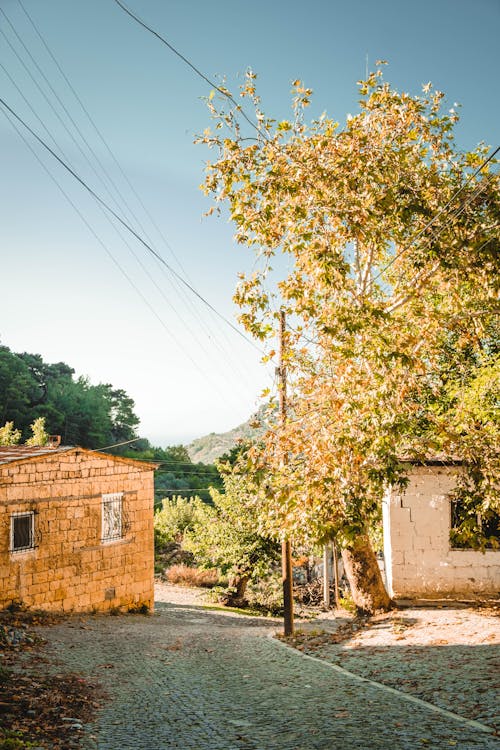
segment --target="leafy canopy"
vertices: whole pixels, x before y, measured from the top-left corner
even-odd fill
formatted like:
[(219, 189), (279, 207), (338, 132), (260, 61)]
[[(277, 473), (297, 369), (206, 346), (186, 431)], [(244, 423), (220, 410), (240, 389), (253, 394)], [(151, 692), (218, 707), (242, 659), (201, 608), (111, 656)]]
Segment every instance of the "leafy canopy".
[(0, 345), (0, 423), (13, 422), (20, 431), (22, 440), (30, 439), (30, 427), (36, 419), (44, 418), (48, 433), (61, 435), (62, 443), (97, 448), (134, 439), (139, 420), (134, 411), (134, 401), (121, 389), (116, 389), (110, 384), (92, 385), (85, 377), (74, 378), (74, 370), (65, 363), (48, 364), (38, 354), (14, 353), (8, 347)]
[[(461, 452), (465, 460), (484, 454), (486, 475), (492, 476), (498, 448), (497, 435), (481, 426), (464, 442), (456, 410), (465, 398), (443, 381), (447, 358), (453, 375), (464, 351), (471, 351), (459, 389), (482, 378), (482, 368), (489, 368), (493, 351), (486, 342), (490, 330), (498, 342), (499, 200), (498, 181), (484, 145), (464, 154), (455, 147), (453, 129), (459, 117), (454, 109), (444, 112), (444, 95), (427, 84), (419, 96), (396, 91), (384, 79), (380, 67), (359, 84), (359, 111), (342, 125), (325, 115), (307, 124), (304, 115), (312, 94), (299, 80), (294, 83), (292, 118), (277, 123), (262, 113), (253, 73), (249, 72), (240, 95), (254, 106), (258, 132), (247, 138), (238, 121), (238, 111), (212, 97), (207, 100), (215, 125), (214, 132), (208, 131), (198, 140), (216, 151), (216, 158), (208, 164), (204, 190), (215, 198), (214, 209), (227, 205), (236, 230), (235, 239), (255, 252), (256, 271), (241, 275), (235, 295), (243, 325), (260, 340), (276, 336), (278, 309), (287, 311), (288, 326), (284, 345), (290, 392), (289, 418), (284, 425), (271, 421), (266, 435), (250, 457), (250, 468), (260, 479), (258, 498), (265, 526), (295, 536), (326, 537), (334, 533), (348, 537), (360, 533), (377, 507), (386, 482), (404, 482), (404, 469), (399, 459), (402, 452), (423, 458), (430, 452)], [(278, 254), (288, 257), (288, 271), (280, 276), (272, 267)], [(445, 354), (451, 340), (459, 342), (458, 351)]]
[(266, 535), (259, 533), (256, 515), (252, 500), (256, 488), (253, 482), (228, 465), (219, 465), (223, 477), (224, 491), (211, 488), (212, 505), (204, 505), (202, 511), (184, 537), (184, 546), (194, 554), (196, 559), (207, 567), (216, 567), (225, 575), (240, 577), (264, 576), (269, 573), (269, 566), (278, 557), (278, 547), (275, 541)]

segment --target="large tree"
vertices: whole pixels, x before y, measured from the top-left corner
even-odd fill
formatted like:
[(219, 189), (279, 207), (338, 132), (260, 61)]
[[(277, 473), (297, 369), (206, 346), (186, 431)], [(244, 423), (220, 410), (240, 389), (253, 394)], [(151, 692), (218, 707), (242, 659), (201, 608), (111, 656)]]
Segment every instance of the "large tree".
[[(242, 132), (233, 98), (212, 96), (207, 100), (216, 125), (213, 133), (207, 130), (199, 140), (216, 150), (216, 159), (208, 164), (205, 191), (215, 197), (215, 209), (227, 204), (236, 229), (236, 240), (254, 250), (258, 270), (241, 277), (234, 299), (242, 309), (241, 320), (251, 334), (262, 339), (276, 335), (279, 308), (289, 316), (284, 353), (291, 383), (290, 417), (282, 424), (271, 423), (260, 450), (254, 452), (253, 467), (267, 477), (261, 484), (260, 503), (264, 525), (285, 536), (337, 537), (342, 544), (356, 603), (367, 610), (389, 606), (367, 538), (367, 525), (378, 507), (386, 482), (405, 482), (400, 452), (458, 449), (457, 431), (430, 407), (429, 395), (440, 389), (443, 353), (452, 338), (474, 351), (475, 368), (489, 367), (492, 351), (484, 345), (486, 329), (495, 328), (498, 311), (498, 221), (500, 210), (497, 174), (492, 173), (485, 146), (460, 154), (452, 137), (458, 115), (453, 109), (443, 113), (443, 95), (427, 84), (419, 97), (399, 92), (384, 81), (380, 67), (360, 84), (359, 113), (348, 117), (343, 127), (325, 115), (306, 125), (304, 114), (312, 93), (296, 80), (291, 121), (274, 122), (262, 113), (251, 72), (240, 94), (255, 106), (256, 133)], [(281, 276), (271, 268), (277, 254), (288, 256), (288, 270)], [(479, 452), (485, 436), (479, 428), (469, 449)]]

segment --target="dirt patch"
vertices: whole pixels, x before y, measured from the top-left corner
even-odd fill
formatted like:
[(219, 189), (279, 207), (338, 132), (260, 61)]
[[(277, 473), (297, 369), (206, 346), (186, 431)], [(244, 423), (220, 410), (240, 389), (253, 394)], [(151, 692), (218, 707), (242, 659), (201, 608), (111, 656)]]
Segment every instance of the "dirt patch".
[(344, 642), (344, 648), (400, 645), (419, 646), (450, 645), (477, 645), (500, 644), (500, 609), (495, 606), (484, 607), (451, 606), (411, 607), (369, 617), (357, 617), (343, 610), (335, 610), (320, 614), (312, 623), (299, 625), (297, 640), (297, 645), (319, 645), (322, 640), (331, 643)]
[(190, 606), (195, 605), (202, 606), (208, 603), (207, 598), (207, 589), (177, 585), (157, 580), (155, 582), (155, 601), (159, 602)]

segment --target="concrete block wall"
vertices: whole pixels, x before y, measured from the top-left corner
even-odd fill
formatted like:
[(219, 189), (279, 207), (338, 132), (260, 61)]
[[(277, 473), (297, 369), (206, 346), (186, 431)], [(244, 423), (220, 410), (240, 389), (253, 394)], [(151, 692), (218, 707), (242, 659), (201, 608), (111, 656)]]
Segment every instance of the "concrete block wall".
[(497, 593), (500, 589), (500, 550), (477, 551), (451, 548), (449, 538), (451, 522), (450, 502), (448, 496), (454, 486), (459, 468), (428, 466), (412, 469), (409, 485), (404, 492), (391, 489), (386, 493), (383, 506), (384, 544), (387, 584), (391, 596), (437, 598), (452, 595), (476, 595)]
[[(19, 601), (29, 607), (63, 611), (103, 611), (111, 609), (152, 608), (154, 599), (153, 484), (153, 470), (146, 465), (78, 449), (0, 465), (0, 608)], [(123, 533), (120, 539), (102, 543), (102, 494), (123, 492)], [(14, 512), (34, 511), (35, 549), (10, 552), (10, 518)]]

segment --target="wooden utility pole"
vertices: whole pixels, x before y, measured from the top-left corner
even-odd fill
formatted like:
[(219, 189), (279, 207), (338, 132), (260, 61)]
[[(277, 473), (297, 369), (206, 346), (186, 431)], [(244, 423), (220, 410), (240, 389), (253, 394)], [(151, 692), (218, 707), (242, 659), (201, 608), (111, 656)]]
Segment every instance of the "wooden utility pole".
[(332, 540), (333, 554), (333, 559), (334, 581), (335, 601), (335, 605), (338, 610), (340, 606), (339, 593), (339, 576), (338, 567), (337, 546), (334, 539)]
[[(293, 581), (291, 551), (291, 542), (288, 540), (282, 542), (282, 575), (284, 610), (284, 636), (294, 636), (293, 592)], [(283, 428), (286, 421), (287, 406), (286, 395), (286, 370), (284, 353), (285, 343), (285, 328), (286, 324), (285, 313), (282, 309), (280, 315), (280, 339), (279, 362), (279, 407), (280, 423)], [(286, 455), (283, 455), (283, 460), (286, 464)]]
[(323, 605), (325, 609), (329, 609), (330, 605), (330, 582), (329, 567), (331, 558), (330, 545), (326, 542), (323, 549)]

